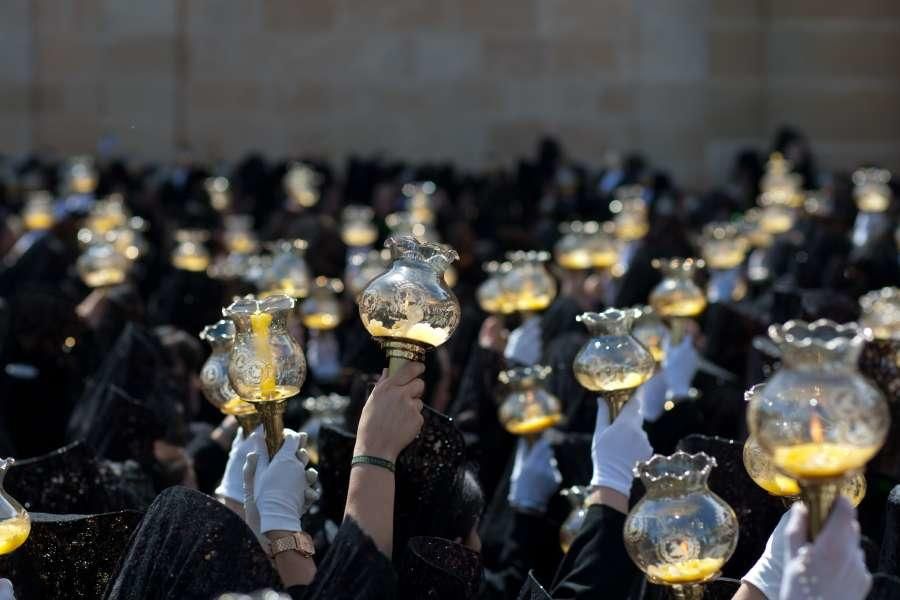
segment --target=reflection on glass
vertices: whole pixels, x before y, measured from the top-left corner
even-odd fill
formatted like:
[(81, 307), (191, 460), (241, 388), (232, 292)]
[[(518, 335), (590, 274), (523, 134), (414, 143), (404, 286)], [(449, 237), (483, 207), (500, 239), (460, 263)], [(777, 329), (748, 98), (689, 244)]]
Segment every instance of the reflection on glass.
[(552, 371), (551, 367), (537, 365), (528, 367), (520, 367), (501, 372), (498, 380), (509, 388), (501, 403), (498, 415), (500, 423), (513, 435), (535, 435), (559, 423), (562, 418), (560, 401), (545, 389), (542, 383)]

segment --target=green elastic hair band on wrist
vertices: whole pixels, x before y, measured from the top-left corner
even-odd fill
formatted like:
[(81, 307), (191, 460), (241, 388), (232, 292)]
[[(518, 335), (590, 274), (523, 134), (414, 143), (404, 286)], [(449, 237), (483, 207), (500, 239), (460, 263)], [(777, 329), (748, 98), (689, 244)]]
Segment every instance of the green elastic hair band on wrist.
[(395, 467), (394, 463), (388, 460), (377, 457), (366, 455), (357, 455), (352, 458), (351, 466), (364, 465), (370, 465), (380, 467), (388, 470), (393, 473), (395, 472)]

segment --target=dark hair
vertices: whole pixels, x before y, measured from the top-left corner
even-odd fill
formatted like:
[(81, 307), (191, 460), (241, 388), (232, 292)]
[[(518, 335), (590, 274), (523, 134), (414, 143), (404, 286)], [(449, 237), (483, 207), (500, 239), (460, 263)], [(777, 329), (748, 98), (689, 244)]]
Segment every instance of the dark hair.
[(432, 520), (421, 534), (453, 540), (459, 538), (465, 540), (478, 521), (485, 508), (485, 501), (481, 488), (473, 471), (465, 466), (460, 466), (445, 493), (435, 494), (433, 510), (429, 511)]

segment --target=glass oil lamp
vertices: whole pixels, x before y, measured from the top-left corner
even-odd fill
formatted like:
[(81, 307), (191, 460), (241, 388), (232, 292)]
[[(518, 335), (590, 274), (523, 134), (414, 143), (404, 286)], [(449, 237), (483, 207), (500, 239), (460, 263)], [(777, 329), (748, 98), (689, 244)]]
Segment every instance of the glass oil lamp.
[(203, 184), (212, 208), (219, 212), (227, 211), (231, 206), (232, 202), (230, 181), (225, 176), (210, 177), (205, 179)]
[(509, 388), (499, 407), (498, 416), (500, 422), (506, 430), (515, 435), (534, 436), (560, 422), (562, 418), (560, 401), (543, 387), (543, 381), (553, 372), (549, 366), (518, 367), (499, 373), (498, 380)]
[(617, 190), (616, 197), (610, 204), (610, 209), (614, 216), (613, 220), (616, 236), (624, 242), (632, 242), (642, 239), (649, 230), (648, 213), (646, 203), (643, 198), (644, 190), (642, 186), (623, 186)]
[(514, 313), (516, 309), (515, 298), (504, 288), (504, 277), (512, 268), (512, 263), (506, 262), (491, 261), (482, 266), (489, 277), (476, 289), (476, 298), (481, 309), (490, 314), (497, 315), (506, 315)]
[(736, 226), (730, 223), (711, 223), (704, 227), (702, 242), (703, 259), (708, 267), (715, 270), (728, 270), (738, 267), (743, 263), (748, 247), (748, 242)]
[(860, 298), (859, 303), (862, 313), (859, 325), (870, 332), (872, 337), (877, 340), (900, 340), (900, 287), (886, 287), (881, 289), (867, 293)]
[(716, 578), (737, 547), (738, 523), (735, 513), (728, 504), (708, 488), (707, 479), (717, 461), (704, 453), (690, 454), (680, 451), (668, 456), (655, 455), (647, 461), (636, 464), (634, 471), (646, 487), (646, 494), (633, 508), (626, 518), (624, 529), (624, 541), (628, 554), (650, 582), (670, 587), (676, 600), (700, 600), (703, 595), (703, 584)]
[(637, 307), (638, 313), (633, 323), (632, 330), (632, 334), (650, 353), (657, 364), (661, 364), (665, 356), (665, 352), (663, 348), (663, 341), (668, 334), (668, 329), (662, 320), (649, 305)]
[(363, 324), (369, 333), (380, 342), (389, 359), (389, 369), (392, 373), (407, 360), (423, 362), (425, 351), (439, 346), (446, 342), (455, 330), (460, 320), (460, 307), (457, 299), (444, 280), (444, 271), (459, 256), (454, 249), (441, 244), (419, 242), (414, 236), (390, 237), (385, 244), (390, 249), (393, 261), (389, 269), (371, 281), (358, 297), (359, 312)]
[(309, 295), (300, 306), (301, 319), (303, 324), (307, 329), (319, 331), (326, 330), (331, 330), (337, 327), (341, 321), (341, 308), (338, 296), (343, 290), (343, 283), (338, 279), (331, 279), (319, 276), (315, 279)]
[(22, 213), (22, 219), (25, 229), (32, 231), (42, 231), (51, 228), (55, 220), (53, 212), (53, 197), (47, 192), (42, 190), (29, 193), (27, 200)]
[(437, 242), (438, 238), (436, 232), (426, 223), (421, 222), (413, 213), (406, 211), (402, 211), (389, 214), (384, 220), (393, 235), (397, 237), (408, 236), (414, 237), (421, 242)]
[(273, 254), (271, 265), (262, 279), (262, 288), (266, 295), (277, 294), (282, 294), (296, 298), (304, 298), (309, 294), (312, 277), (304, 257), (308, 245), (306, 241), (301, 239), (292, 240), (278, 240), (268, 245)]
[(781, 351), (783, 364), (767, 382), (763, 390), (751, 399), (747, 414), (750, 433), (769, 456), (778, 471), (798, 482), (802, 497), (809, 509), (810, 535), (814, 538), (821, 528), (844, 478), (861, 470), (880, 449), (886, 438), (890, 419), (887, 405), (880, 391), (858, 372), (857, 364), (865, 339), (857, 324), (840, 325), (828, 320), (812, 322), (794, 321), (769, 327), (769, 336)]
[(557, 264), (564, 269), (575, 270), (583, 270), (593, 268), (603, 269), (608, 268), (615, 264), (618, 258), (618, 250), (616, 242), (611, 234), (615, 226), (611, 223), (602, 225), (595, 221), (574, 221), (560, 225), (560, 231), (564, 234), (554, 248), (554, 256)]
[(369, 282), (386, 271), (390, 264), (390, 250), (371, 250), (361, 253), (354, 253), (349, 256), (344, 278), (345, 286), (354, 297), (358, 296)]
[(117, 251), (111, 243), (99, 239), (90, 243), (76, 261), (76, 269), (81, 279), (88, 287), (95, 288), (114, 286), (124, 282), (130, 268), (129, 260)]
[(651, 264), (663, 272), (663, 280), (650, 292), (649, 303), (660, 317), (669, 320), (673, 343), (679, 344), (684, 335), (687, 320), (700, 315), (707, 306), (706, 294), (693, 282), (693, 273), (705, 266), (705, 261), (691, 258), (672, 258), (667, 260), (654, 259)]
[(318, 187), (321, 182), (321, 177), (314, 169), (307, 165), (302, 163), (293, 163), (286, 172), (283, 182), (285, 190), (295, 206), (301, 208), (309, 208), (315, 206), (319, 200), (319, 192)]
[(557, 285), (555, 280), (546, 268), (545, 264), (550, 258), (550, 254), (546, 252), (532, 251), (515, 251), (507, 255), (513, 267), (503, 276), (502, 285), (515, 301), (516, 311), (526, 315), (542, 311), (549, 307), (557, 295)]
[(288, 331), (287, 321), (295, 303), (294, 299), (285, 295), (277, 294), (260, 301), (250, 297), (237, 299), (223, 311), (223, 315), (235, 324), (235, 336), (228, 362), (228, 377), (232, 387), (241, 398), (254, 405), (265, 428), (267, 449), (270, 456), (274, 456), (283, 441), (283, 415), (286, 399), (298, 394), (306, 375), (306, 363), (302, 350)]
[[(797, 481), (779, 472), (775, 467), (770, 457), (759, 445), (752, 435), (747, 438), (743, 448), (743, 462), (745, 469), (752, 480), (765, 491), (771, 495), (784, 498), (792, 502), (800, 498), (800, 487)], [(853, 506), (858, 506), (864, 498), (867, 488), (866, 479), (862, 473), (857, 473), (843, 480), (840, 487), (840, 493), (846, 497)], [(744, 393), (745, 401), (750, 402), (755, 396), (761, 392), (765, 384), (756, 384)]]
[(355, 248), (368, 247), (373, 245), (378, 238), (378, 230), (373, 221), (375, 212), (368, 206), (350, 206), (344, 208), (342, 215), (341, 238), (345, 245)]
[(641, 314), (635, 309), (618, 309), (612, 308), (600, 313), (584, 313), (576, 318), (585, 325), (592, 336), (576, 355), (573, 364), (574, 374), (579, 383), (587, 389), (599, 393), (608, 402), (610, 419), (614, 420), (638, 386), (650, 379), (655, 371), (655, 362), (651, 354), (631, 333), (633, 321)]
[(854, 184), (854, 195), (858, 209), (865, 213), (881, 213), (887, 211), (890, 206), (892, 194), (889, 185), (891, 174), (887, 169), (866, 168), (855, 171), (852, 176)]
[(404, 184), (401, 190), (406, 200), (406, 208), (412, 216), (416, 222), (428, 225), (433, 225), (435, 218), (433, 203), (433, 198), (437, 189), (434, 183), (430, 181), (423, 181)]
[(31, 525), (30, 516), (18, 502), (6, 493), (3, 487), (3, 481), (8, 470), (16, 462), (11, 458), (0, 459), (0, 555), (8, 554), (14, 551), (24, 543), (30, 534)]
[(198, 229), (181, 229), (176, 231), (175, 238), (177, 243), (171, 258), (172, 265), (181, 270), (193, 272), (205, 272), (210, 263), (210, 255), (204, 243), (210, 238), (208, 232)]
[(329, 424), (339, 424), (343, 422), (344, 412), (351, 402), (349, 397), (336, 394), (329, 394), (316, 397), (310, 397), (303, 400), (303, 408), (311, 415), (299, 430), (308, 434), (308, 442), (306, 448), (312, 462), (319, 463), (318, 436), (322, 426)]
[(206, 326), (199, 335), (200, 339), (209, 343), (212, 353), (202, 367), (200, 375), (202, 392), (209, 402), (224, 414), (234, 415), (241, 425), (245, 436), (249, 436), (258, 424), (259, 420), (254, 405), (242, 400), (231, 386), (228, 376), (228, 365), (235, 334), (234, 324), (231, 320), (223, 319), (214, 324)]
[(89, 156), (77, 156), (70, 159), (66, 174), (67, 186), (71, 193), (78, 194), (92, 194), (96, 188), (98, 180), (97, 174), (93, 159)]
[(95, 234), (101, 235), (113, 229), (125, 226), (128, 219), (128, 214), (125, 208), (123, 198), (118, 194), (113, 194), (108, 197), (95, 203), (88, 216), (85, 223), (86, 228)]
[(224, 218), (224, 225), (223, 240), (226, 247), (229, 252), (239, 254), (252, 254), (258, 250), (258, 242), (255, 234), (253, 230), (253, 219), (251, 215), (229, 215)]
[(562, 524), (560, 531), (560, 542), (561, 548), (564, 553), (568, 552), (574, 540), (579, 533), (585, 521), (587, 514), (587, 509), (586, 502), (591, 490), (589, 486), (572, 486), (561, 491), (560, 495), (566, 498), (570, 503), (572, 508), (569, 514)]

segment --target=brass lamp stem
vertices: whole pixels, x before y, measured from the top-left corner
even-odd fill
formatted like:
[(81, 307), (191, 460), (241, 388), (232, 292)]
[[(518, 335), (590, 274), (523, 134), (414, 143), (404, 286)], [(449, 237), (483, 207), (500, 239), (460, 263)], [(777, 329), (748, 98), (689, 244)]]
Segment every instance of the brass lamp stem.
[(801, 490), (801, 499), (806, 504), (808, 511), (808, 525), (810, 541), (814, 540), (821, 531), (830, 513), (833, 504), (840, 490), (840, 479), (814, 483), (800, 482)]
[(257, 412), (264, 428), (266, 445), (270, 461), (281, 447), (284, 441), (283, 432), (284, 427), (283, 418), (286, 402), (283, 400), (271, 400), (267, 401), (258, 401), (253, 404), (257, 407)]
[(685, 585), (678, 585), (672, 586), (672, 595), (675, 600), (702, 600), (704, 593), (704, 586), (701, 584), (687, 584)]
[(634, 387), (633, 388), (625, 389), (606, 392), (602, 392), (603, 396), (607, 403), (609, 411), (610, 423), (611, 423), (615, 420), (631, 397), (634, 391)]
[(256, 412), (240, 415), (234, 415), (241, 428), (243, 433), (244, 439), (247, 439), (253, 432), (259, 424), (260, 420), (259, 414)]

